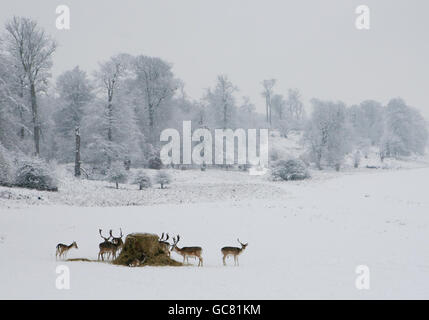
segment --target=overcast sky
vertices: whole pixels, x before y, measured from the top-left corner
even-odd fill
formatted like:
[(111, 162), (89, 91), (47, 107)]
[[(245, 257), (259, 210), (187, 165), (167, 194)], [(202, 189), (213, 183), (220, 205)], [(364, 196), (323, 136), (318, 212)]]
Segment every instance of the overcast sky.
[[(97, 62), (120, 52), (158, 56), (173, 64), (174, 73), (185, 82), (187, 92), (193, 99), (199, 99), (207, 87), (212, 87), (218, 74), (227, 74), (240, 90), (236, 96), (248, 95), (262, 112), (264, 102), (260, 94), (262, 90), (260, 83), (264, 79), (276, 78), (278, 82), (275, 92), (286, 94), (289, 87), (300, 88), (306, 103), (313, 97), (341, 100), (351, 105), (366, 99), (375, 99), (385, 103), (392, 97), (402, 96), (410, 105), (417, 107), (429, 118), (428, 92), (429, 88), (429, 1), (422, 0), (251, 0), (73, 0), (0, 0), (0, 22), (2, 26), (14, 15), (33, 17), (56, 39), (60, 46), (55, 55), (53, 72), (55, 76), (78, 65), (90, 74), (97, 68)], [(355, 7), (365, 3), (371, 10), (371, 30), (364, 31), (355, 29)], [(55, 28), (56, 5), (67, 4), (71, 11), (71, 31), (60, 31)]]

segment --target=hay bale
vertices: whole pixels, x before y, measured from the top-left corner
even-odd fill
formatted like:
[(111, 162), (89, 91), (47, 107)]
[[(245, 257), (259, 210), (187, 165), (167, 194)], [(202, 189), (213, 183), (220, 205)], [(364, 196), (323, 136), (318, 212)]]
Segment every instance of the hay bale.
[(113, 261), (113, 264), (119, 265), (130, 266), (182, 266), (182, 263), (176, 261), (170, 258), (160, 245), (158, 236), (154, 234), (144, 233), (135, 233), (127, 236), (125, 240), (124, 246), (118, 258)]

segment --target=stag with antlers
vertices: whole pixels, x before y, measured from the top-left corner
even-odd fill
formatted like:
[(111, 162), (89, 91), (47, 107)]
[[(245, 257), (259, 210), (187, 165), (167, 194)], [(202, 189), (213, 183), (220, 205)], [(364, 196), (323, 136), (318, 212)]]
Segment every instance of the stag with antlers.
[(110, 230), (110, 234), (109, 237), (105, 237), (102, 235), (102, 231), (103, 230), (99, 229), (99, 233), (100, 235), (104, 240), (105, 241), (99, 244), (99, 250), (98, 259), (99, 261), (101, 256), (101, 260), (104, 261), (104, 255), (107, 254), (107, 258), (108, 258), (112, 255), (113, 257), (113, 252), (116, 252), (117, 248), (115, 247), (117, 247), (113, 242), (109, 241), (112, 236), (112, 230)]
[(118, 237), (114, 237), (112, 233), (112, 230), (110, 230), (110, 236), (112, 239), (112, 243), (116, 246), (116, 250), (113, 255), (113, 258), (117, 257), (116, 256), (117, 251), (123, 248), (124, 244), (123, 239), (122, 241), (123, 234), (121, 228), (120, 229), (120, 236)]
[(223, 255), (223, 265), (226, 265), (226, 263), (225, 259), (229, 256), (233, 256), (234, 258), (234, 265), (239, 265), (238, 258), (239, 255), (245, 250), (248, 245), (248, 243), (245, 244), (241, 243), (239, 239), (237, 239), (237, 240), (241, 246), (241, 248), (235, 247), (223, 247), (221, 250), (221, 251)]
[(56, 246), (56, 259), (61, 258), (65, 258), (67, 254), (67, 253), (70, 249), (74, 248), (78, 249), (77, 243), (74, 241), (72, 244), (68, 245), (67, 245), (60, 243)]
[(159, 238), (159, 243), (163, 251), (167, 253), (168, 256), (170, 256), (170, 249), (171, 245), (168, 241), (169, 237), (169, 235), (167, 232), (165, 240), (164, 238), (164, 233), (162, 233), (162, 235), (160, 239)]
[(188, 257), (195, 257), (199, 259), (198, 267), (199, 266), (203, 266), (203, 259), (201, 255), (202, 253), (202, 248), (200, 247), (185, 247), (179, 248), (176, 244), (180, 241), (180, 237), (178, 234), (176, 239), (173, 236), (173, 243), (171, 251), (174, 251), (179, 254), (183, 256), (183, 263), (188, 262)]

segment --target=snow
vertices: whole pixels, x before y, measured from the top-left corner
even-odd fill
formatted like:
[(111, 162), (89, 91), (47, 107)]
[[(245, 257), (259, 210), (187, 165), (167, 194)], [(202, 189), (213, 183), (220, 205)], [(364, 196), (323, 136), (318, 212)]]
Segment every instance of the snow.
[[(153, 188), (148, 191), (139, 191), (137, 186), (122, 185), (121, 191), (106, 187), (106, 182), (63, 180), (59, 193), (39, 192), (21, 189), (1, 188), (0, 193), (22, 194), (22, 199), (11, 200), (2, 198), (0, 202), (0, 298), (81, 299), (117, 298), (142, 299), (293, 299), (297, 298), (418, 299), (429, 299), (429, 259), (428, 242), (429, 220), (429, 199), (427, 195), (429, 168), (421, 168), (394, 170), (374, 170), (362, 168), (338, 173), (331, 171), (314, 172), (311, 180), (295, 182), (271, 182), (265, 177), (248, 176), (244, 173), (209, 170), (203, 173), (197, 170), (170, 170), (174, 182), (165, 190)], [(68, 244), (75, 240), (80, 249), (70, 251), (68, 258), (96, 259), (100, 240), (98, 229), (117, 231), (121, 227), (125, 234), (143, 232), (181, 234), (180, 246), (203, 246), (204, 267), (189, 266), (177, 268), (169, 267), (128, 268), (93, 262), (67, 262), (55, 260), (55, 245), (60, 242)], [(233, 267), (233, 260), (229, 259), (227, 267), (222, 266), (221, 246), (238, 245), (237, 238), (250, 244), (239, 259), (240, 267)], [(355, 270), (358, 265), (367, 265), (370, 269), (371, 290), (356, 290), (355, 283), (357, 276)], [(58, 290), (55, 286), (57, 265), (67, 265), (70, 269), (70, 290)], [(142, 206), (113, 206), (123, 204), (133, 198), (142, 199)], [(78, 203), (74, 206), (68, 205), (77, 199)], [(44, 200), (32, 199), (41, 195)], [(182, 259), (173, 252), (174, 259)], [(96, 197), (100, 203), (91, 203)], [(189, 203), (179, 201), (184, 199), (189, 199)]]

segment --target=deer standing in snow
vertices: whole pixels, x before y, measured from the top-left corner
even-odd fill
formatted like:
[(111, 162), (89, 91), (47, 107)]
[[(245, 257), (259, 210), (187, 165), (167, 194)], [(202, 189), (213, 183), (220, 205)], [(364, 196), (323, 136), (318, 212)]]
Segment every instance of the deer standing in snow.
[(202, 248), (200, 247), (185, 247), (179, 248), (176, 244), (180, 241), (180, 237), (181, 236), (177, 235), (177, 239), (173, 237), (173, 243), (172, 248), (171, 250), (183, 256), (183, 264), (185, 261), (188, 262), (188, 257), (190, 256), (198, 258), (199, 260), (198, 266), (203, 266), (203, 259), (201, 255), (202, 253)]
[(223, 264), (226, 265), (226, 263), (225, 259), (229, 256), (233, 256), (234, 258), (234, 265), (239, 265), (238, 258), (238, 257), (246, 248), (248, 244), (248, 243), (245, 244), (241, 243), (239, 239), (237, 239), (237, 240), (241, 246), (241, 248), (235, 247), (223, 247), (221, 250), (221, 251), (223, 255)]
[(67, 253), (70, 249), (74, 248), (78, 249), (77, 243), (74, 241), (72, 244), (68, 245), (67, 245), (60, 243), (56, 246), (56, 259), (61, 258), (65, 258), (67, 254)]

